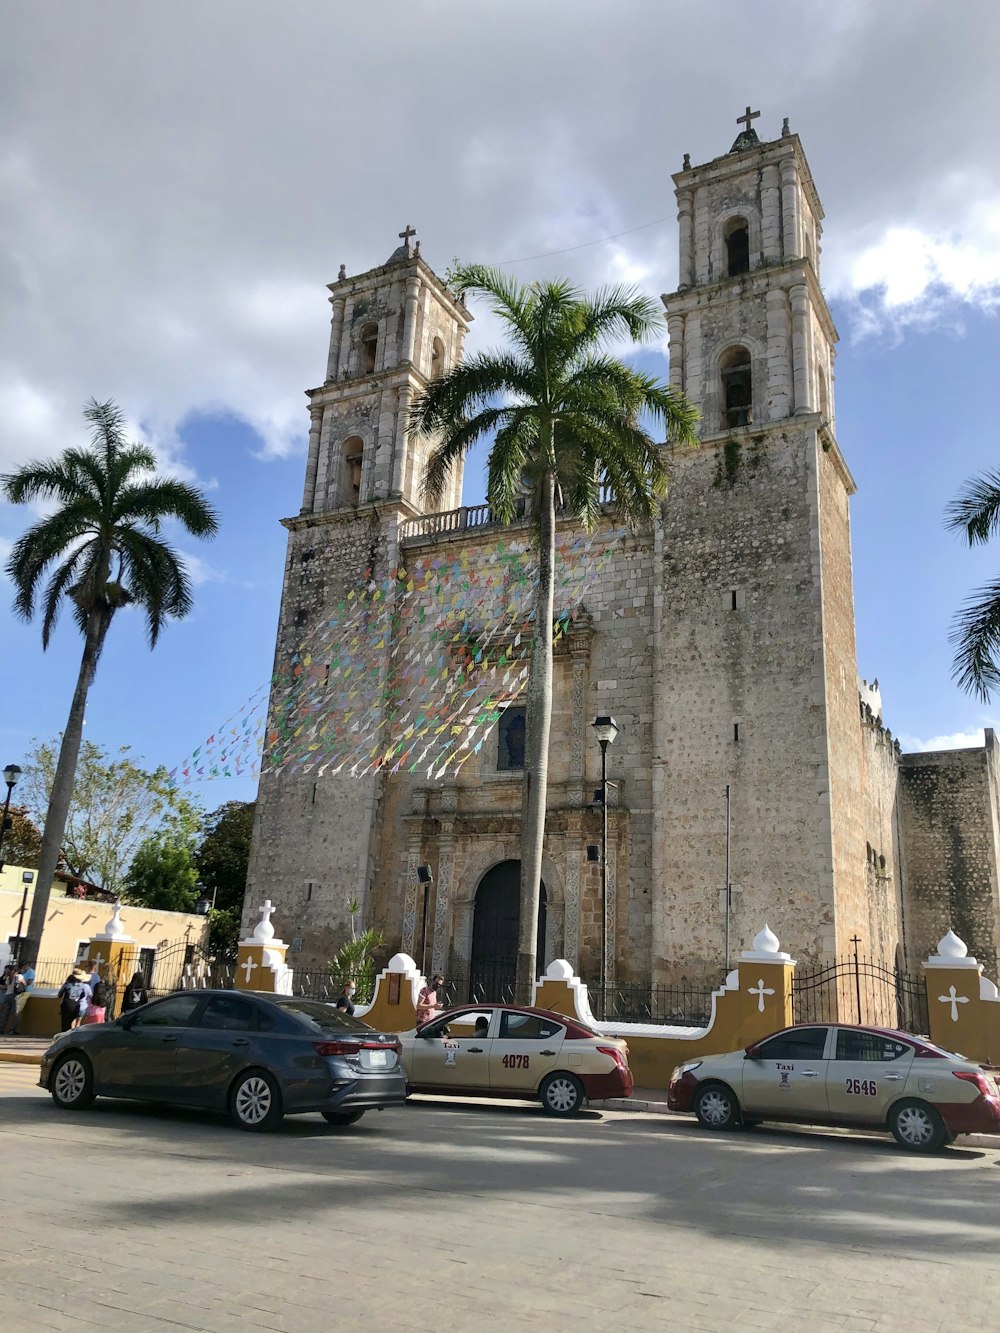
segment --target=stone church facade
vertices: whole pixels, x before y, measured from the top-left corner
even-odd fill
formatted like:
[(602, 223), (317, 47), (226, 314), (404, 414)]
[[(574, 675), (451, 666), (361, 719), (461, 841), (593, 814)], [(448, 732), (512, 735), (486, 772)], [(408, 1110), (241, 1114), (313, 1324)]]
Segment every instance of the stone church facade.
[[(904, 756), (883, 722), (878, 688), (858, 681), (848, 509), (855, 486), (837, 438), (833, 385), (837, 335), (819, 282), (823, 212), (800, 141), (785, 125), (778, 139), (761, 142), (748, 121), (729, 153), (674, 175), (679, 219), (679, 286), (664, 299), (670, 343), (670, 379), (701, 412), (698, 448), (670, 452), (670, 491), (652, 528), (615, 541), (613, 504), (606, 509), (602, 560), (557, 646), (540, 952), (569, 958), (586, 979), (600, 972), (602, 877), (592, 849), (600, 841), (600, 753), (589, 724), (597, 714), (613, 714), (621, 730), (608, 752), (607, 976), (621, 981), (670, 984), (713, 978), (766, 920), (799, 960), (823, 962), (857, 949), (889, 966), (914, 966), (952, 925), (995, 976), (999, 947), (997, 765), (991, 732), (984, 749)], [(358, 898), (362, 919), (429, 967), (493, 982), (513, 964), (521, 799), (517, 697), (512, 697), (479, 750), (457, 770), (435, 777), (377, 766), (360, 773), (301, 763), (264, 768), (248, 882), (246, 926), (265, 895), (275, 903), (278, 933), (296, 943), (296, 967), (322, 966), (348, 932), (348, 901)], [(432, 553), (478, 569), (503, 542), (527, 538), (527, 522), (499, 529), (484, 506), (462, 508), (460, 468), (439, 512), (428, 513), (421, 492), (428, 445), (407, 435), (409, 407), (428, 382), (459, 360), (471, 314), (424, 261), (408, 227), (386, 264), (331, 284), (331, 337), (325, 382), (310, 392), (309, 448), (301, 513), (290, 519), (275, 669), (357, 588), (385, 586), (392, 571)], [(373, 674), (384, 682), (412, 646), (410, 629), (392, 636)], [(327, 708), (347, 707), (331, 684)]]

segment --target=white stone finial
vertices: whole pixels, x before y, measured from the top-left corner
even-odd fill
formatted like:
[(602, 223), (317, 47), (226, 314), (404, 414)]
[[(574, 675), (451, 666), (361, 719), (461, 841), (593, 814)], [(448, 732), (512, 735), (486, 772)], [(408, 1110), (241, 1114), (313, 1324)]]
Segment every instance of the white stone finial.
[(777, 954), (780, 950), (780, 943), (776, 935), (770, 929), (765, 922), (764, 928), (754, 937), (752, 948), (755, 953), (768, 953)]
[(400, 952), (392, 956), (388, 962), (386, 970), (391, 973), (399, 973), (405, 975), (415, 974), (417, 971), (416, 963), (412, 957), (404, 953)]
[(554, 959), (547, 967), (544, 975), (546, 979), (560, 980), (567, 981), (572, 979), (574, 975), (573, 969), (570, 963), (564, 959)]
[(122, 903), (116, 902), (113, 907), (112, 915), (101, 932), (97, 933), (96, 939), (108, 941), (115, 941), (127, 943), (131, 942), (131, 936), (129, 936), (121, 919)]
[(261, 920), (254, 929), (253, 938), (256, 943), (267, 944), (275, 939), (275, 931), (270, 919), (273, 911), (273, 905), (268, 898), (258, 910), (261, 916)]
[(938, 952), (925, 961), (924, 967), (941, 969), (954, 968), (968, 969), (980, 967), (976, 958), (969, 955), (967, 944), (950, 928), (937, 944)]
[(764, 928), (755, 936), (750, 950), (745, 950), (741, 955), (741, 961), (752, 962), (787, 963), (791, 962), (790, 955), (780, 950), (780, 941), (765, 922)]
[(955, 933), (951, 928), (938, 942), (938, 956), (944, 958), (965, 959), (968, 955), (968, 947)]

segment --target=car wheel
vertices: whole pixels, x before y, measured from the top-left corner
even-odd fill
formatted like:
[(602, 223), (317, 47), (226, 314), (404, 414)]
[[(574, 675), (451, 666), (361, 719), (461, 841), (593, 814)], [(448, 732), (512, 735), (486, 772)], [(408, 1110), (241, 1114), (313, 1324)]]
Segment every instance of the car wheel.
[(543, 1080), (540, 1090), (540, 1098), (545, 1111), (553, 1116), (566, 1117), (578, 1113), (583, 1107), (585, 1100), (585, 1091), (580, 1081), (572, 1074), (558, 1072), (549, 1075)]
[(698, 1091), (695, 1097), (693, 1108), (700, 1125), (704, 1128), (715, 1131), (727, 1130), (738, 1127), (740, 1123), (740, 1110), (739, 1103), (734, 1093), (726, 1086), (719, 1084), (711, 1084)]
[(323, 1117), (329, 1124), (339, 1126), (348, 1126), (358, 1122), (362, 1117), (365, 1111), (356, 1109), (351, 1111), (327, 1111), (321, 1113)]
[(234, 1083), (231, 1091), (229, 1106), (231, 1118), (238, 1128), (251, 1132), (265, 1132), (275, 1129), (283, 1117), (280, 1090), (274, 1078), (264, 1070), (252, 1069), (241, 1074)]
[(76, 1053), (69, 1053), (57, 1062), (50, 1077), (49, 1085), (53, 1101), (62, 1110), (82, 1110), (90, 1106), (96, 1097), (93, 1091), (93, 1071), (89, 1060), (83, 1055)]
[(939, 1113), (927, 1103), (916, 1100), (908, 1100), (893, 1106), (889, 1116), (889, 1127), (897, 1143), (906, 1150), (917, 1152), (931, 1152), (939, 1150), (948, 1139), (948, 1131)]

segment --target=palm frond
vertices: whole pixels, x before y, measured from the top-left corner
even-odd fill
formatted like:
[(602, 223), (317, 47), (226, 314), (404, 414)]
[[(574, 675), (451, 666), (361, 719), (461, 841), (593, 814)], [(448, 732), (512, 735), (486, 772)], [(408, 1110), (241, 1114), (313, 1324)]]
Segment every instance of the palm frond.
[(213, 536), (218, 531), (218, 516), (214, 509), (194, 487), (173, 478), (158, 478), (124, 486), (116, 494), (111, 516), (114, 523), (140, 521), (154, 532), (159, 532), (164, 519), (171, 518), (181, 523), (192, 535), (202, 537)]
[(410, 431), (426, 436), (450, 429), (454, 423), (466, 420), (499, 398), (515, 395), (530, 396), (536, 387), (531, 368), (523, 361), (507, 353), (483, 353), (466, 360), (429, 385), (410, 411)]
[(487, 408), (471, 419), (454, 421), (446, 438), (432, 450), (428, 460), (423, 485), (424, 496), (432, 503), (436, 504), (440, 501), (453, 466), (477, 440), (493, 432), (516, 409), (508, 408)]
[(963, 490), (947, 507), (945, 513), (945, 524), (950, 530), (964, 532), (970, 546), (988, 542), (1000, 529), (1000, 472), (988, 472), (968, 480)]
[(970, 597), (955, 616), (949, 638), (956, 651), (953, 663), (952, 674), (960, 688), (986, 702), (1000, 683), (1000, 580), (984, 587)]

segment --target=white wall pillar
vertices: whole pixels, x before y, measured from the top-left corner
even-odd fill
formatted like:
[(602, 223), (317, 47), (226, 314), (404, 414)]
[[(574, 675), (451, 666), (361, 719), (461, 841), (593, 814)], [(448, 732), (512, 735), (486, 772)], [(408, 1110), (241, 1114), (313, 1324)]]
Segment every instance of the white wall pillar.
[(792, 383), (792, 361), (789, 334), (789, 314), (787, 293), (781, 288), (772, 288), (767, 292), (766, 303), (767, 338), (767, 420), (779, 420), (791, 415)]
[(810, 342), (809, 329), (810, 311), (807, 287), (803, 284), (798, 284), (790, 289), (792, 320), (792, 341), (794, 413), (800, 415), (811, 411), (808, 354)]
[(672, 387), (683, 391), (685, 363), (684, 352), (684, 335), (685, 323), (683, 315), (670, 315), (667, 320), (669, 335), (669, 382)]
[(343, 329), (346, 297), (333, 298), (332, 306), (331, 327), (331, 333), (326, 377), (326, 381), (334, 381), (338, 378), (339, 372), (341, 341)]
[(679, 269), (678, 286), (681, 291), (694, 283), (694, 237), (693, 232), (694, 222), (693, 213), (694, 203), (691, 191), (686, 191), (678, 195), (679, 255)]
[(321, 405), (311, 405), (310, 410), (310, 424), (306, 470), (306, 475), (301, 512), (305, 513), (314, 512), (320, 452), (320, 439), (323, 413)]
[(782, 253), (782, 235), (781, 192), (779, 173), (777, 165), (772, 163), (765, 166), (762, 173), (761, 196), (761, 248), (765, 260), (776, 262), (780, 261)]
[(416, 332), (417, 301), (420, 284), (420, 279), (416, 275), (407, 279), (405, 302), (402, 351), (403, 361), (409, 363), (413, 362)]
[(794, 159), (790, 157), (783, 160), (781, 167), (781, 201), (783, 228), (783, 256), (786, 260), (795, 257), (801, 257), (803, 253), (803, 245), (801, 227), (801, 213), (798, 177)]

